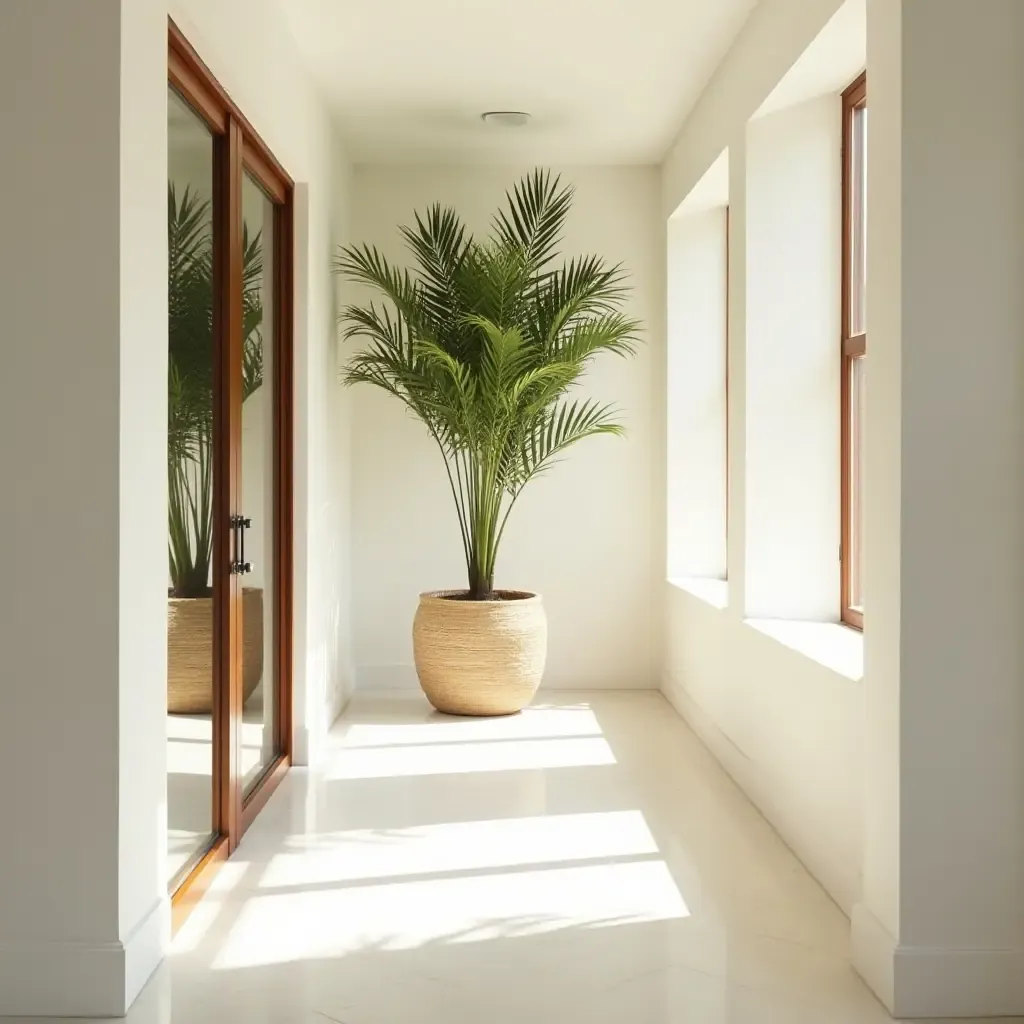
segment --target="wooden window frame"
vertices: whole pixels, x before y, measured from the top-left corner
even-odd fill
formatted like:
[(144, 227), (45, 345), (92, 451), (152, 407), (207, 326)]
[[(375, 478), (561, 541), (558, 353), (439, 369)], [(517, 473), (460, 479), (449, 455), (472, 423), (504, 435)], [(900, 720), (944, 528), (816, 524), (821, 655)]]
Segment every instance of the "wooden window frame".
[(731, 282), (731, 206), (728, 202), (725, 207), (725, 383), (725, 465), (726, 487), (726, 519), (725, 526), (726, 548), (725, 579), (729, 580), (729, 551), (731, 516), (731, 481), (730, 378), (731, 319), (730, 314)]
[(855, 359), (865, 357), (867, 350), (867, 329), (855, 336), (852, 332), (852, 303), (853, 181), (853, 129), (855, 112), (867, 105), (867, 73), (863, 73), (842, 94), (842, 192), (841, 351), (842, 355), (841, 390), (841, 622), (855, 629), (863, 631), (863, 609), (852, 606), (855, 567), (853, 563), (853, 531), (854, 515), (862, 516), (859, 495), (854, 493), (853, 476), (857, 455), (853, 448), (857, 441), (852, 431), (852, 379)]
[[(276, 755), (248, 796), (243, 793), (239, 741), (242, 711), (241, 577), (214, 572), (214, 699), (212, 711), (213, 800), (212, 841), (191, 871), (172, 888), (172, 925), (177, 931), (289, 769), (292, 758), (293, 549), (293, 462), (294, 182), (172, 20), (168, 21), (168, 83), (210, 130), (214, 143), (214, 325), (220, 344), (215, 347), (214, 380), (215, 424), (213, 522), (225, 525), (241, 506), (242, 186), (245, 172), (258, 182), (274, 204), (275, 307), (274, 314), (274, 437), (273, 466), (275, 490), (274, 553), (277, 709), (274, 733)], [(224, 567), (232, 558), (229, 529), (214, 529), (213, 565)]]

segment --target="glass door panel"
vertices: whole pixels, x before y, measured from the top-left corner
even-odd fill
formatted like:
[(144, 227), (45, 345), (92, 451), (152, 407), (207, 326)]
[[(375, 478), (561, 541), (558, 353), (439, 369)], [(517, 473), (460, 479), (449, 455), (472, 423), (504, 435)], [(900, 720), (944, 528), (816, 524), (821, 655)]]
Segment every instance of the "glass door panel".
[(168, 880), (172, 887), (191, 870), (216, 838), (214, 815), (214, 692), (217, 685), (215, 668), (213, 576), (214, 416), (215, 345), (213, 307), (214, 244), (214, 139), (206, 125), (172, 88), (168, 98), (168, 631), (167, 640)]
[(243, 799), (250, 794), (279, 754), (276, 612), (277, 607), (276, 548), (275, 395), (276, 301), (276, 224), (274, 204), (247, 171), (242, 182), (243, 239), (243, 304), (241, 470), (241, 531), (244, 542), (242, 586), (243, 705), (240, 750)]
[(176, 26), (170, 22), (168, 58), (168, 553), (168, 879), (176, 928), (202, 896), (219, 865), (230, 856), (290, 764), (292, 500), (291, 415), (292, 359), (292, 182)]

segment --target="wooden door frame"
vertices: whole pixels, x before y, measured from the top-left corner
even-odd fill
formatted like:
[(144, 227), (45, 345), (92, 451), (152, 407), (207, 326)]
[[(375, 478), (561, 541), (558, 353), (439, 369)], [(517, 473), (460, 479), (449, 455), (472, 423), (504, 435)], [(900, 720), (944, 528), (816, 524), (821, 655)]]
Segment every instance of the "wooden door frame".
[[(294, 246), (293, 181), (172, 20), (168, 24), (168, 82), (210, 130), (214, 140), (214, 330), (224, 342), (214, 345), (214, 522), (223, 525), (214, 530), (214, 668), (213, 737), (213, 841), (199, 861), (172, 893), (172, 920), (175, 931), (208, 888), (220, 865), (234, 852), (244, 834), (290, 767), (292, 746), (293, 559), (293, 396)], [(224, 571), (234, 556), (227, 524), (232, 514), (241, 513), (242, 183), (246, 170), (261, 185), (274, 205), (274, 372), (273, 389), (274, 443), (274, 606), (277, 713), (274, 730), (275, 757), (252, 792), (244, 799), (239, 746), (242, 712), (242, 678), (241, 577)]]

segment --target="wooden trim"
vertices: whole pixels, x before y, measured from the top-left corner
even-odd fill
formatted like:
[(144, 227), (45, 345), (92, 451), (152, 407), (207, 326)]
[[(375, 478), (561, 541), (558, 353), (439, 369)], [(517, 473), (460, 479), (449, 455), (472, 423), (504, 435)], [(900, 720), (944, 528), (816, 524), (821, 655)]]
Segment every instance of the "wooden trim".
[(267, 162), (257, 148), (248, 143), (244, 146), (243, 155), (244, 168), (268, 195), (275, 204), (283, 204), (288, 200), (289, 186), (285, 180), (279, 176), (272, 166)]
[(275, 493), (273, 536), (275, 573), (274, 605), (276, 709), (273, 741), (276, 758), (248, 795), (243, 795), (242, 832), (246, 830), (277, 784), (290, 763), (292, 754), (293, 600), (293, 536), (294, 532), (293, 495), (293, 334), (294, 312), (294, 217), (291, 188), (287, 190), (284, 204), (273, 206), (274, 313), (273, 336), (274, 351), (273, 396), (273, 466)]
[(172, 48), (169, 53), (168, 66), (168, 77), (171, 85), (216, 136), (226, 132), (227, 121), (226, 111), (216, 96), (207, 86), (204, 79), (196, 73), (195, 67), (178, 52)]
[(169, 43), (171, 68), (184, 68), (207, 89), (223, 113), (225, 122), (229, 116), (239, 123), (247, 144), (259, 152), (260, 156), (289, 187), (294, 183), (270, 149), (202, 60), (173, 20), (169, 19)]
[(845, 337), (843, 340), (843, 355), (847, 357), (854, 358), (866, 355), (866, 347), (867, 337), (865, 332), (851, 337)]
[(852, 82), (842, 94), (843, 103), (845, 110), (850, 110), (856, 107), (866, 105), (867, 97), (867, 76), (865, 70)]
[(171, 896), (171, 912), (172, 934), (176, 934), (194, 908), (207, 892), (220, 869), (229, 856), (229, 841), (225, 835), (218, 839), (193, 870)]
[(279, 780), (275, 772), (287, 770), (292, 754), (293, 562), (293, 398), (294, 244), (292, 190), (288, 188), (283, 204), (273, 206), (273, 351), (273, 413), (274, 419), (272, 459), (275, 497), (273, 525), (274, 571), (273, 617), (275, 642), (274, 675), (277, 701), (273, 733), (274, 760), (247, 795), (243, 792), (243, 834), (253, 819), (247, 808), (262, 806)]
[(726, 555), (725, 578), (729, 579), (729, 559), (728, 555), (731, 517), (730, 513), (731, 499), (730, 390), (730, 363), (731, 325), (730, 316), (731, 294), (731, 272), (730, 265), (731, 243), (730, 237), (731, 225), (731, 207), (728, 203), (725, 208), (725, 251), (726, 255), (725, 266), (725, 408), (726, 424), (725, 441), (726, 457), (725, 462), (726, 484)]
[(293, 190), (289, 187), (284, 205), (275, 207), (275, 315), (276, 364), (274, 407), (275, 422), (274, 437), (275, 497), (276, 615), (278, 703), (276, 750), (290, 760), (292, 753), (293, 656), (294, 494), (294, 221)]
[(241, 811), (242, 833), (244, 834), (264, 807), (291, 767), (291, 757), (281, 753), (271, 764), (260, 780), (258, 784), (248, 796)]
[[(227, 320), (225, 325), (223, 366), (227, 379), (222, 385), (220, 397), (225, 405), (225, 479), (230, 491), (229, 516), (222, 521), (222, 532), (231, 536), (230, 515), (242, 513), (242, 429), (243, 305), (242, 282), (243, 273), (242, 132), (241, 125), (232, 117), (229, 122), (228, 141), (231, 193), (225, 216), (228, 226), (228, 243), (225, 248), (228, 271), (226, 290)], [(228, 710), (228, 750), (222, 769), (227, 780), (226, 813), (230, 826), (226, 831), (230, 838), (232, 853), (240, 841), (242, 772), (240, 768), (243, 697), (242, 577), (230, 573), (230, 561), (238, 555), (234, 553), (219, 569), (231, 582), (230, 632), (224, 655), (227, 660), (226, 673), (221, 677)]]
[(230, 281), (236, 256), (232, 254), (232, 233), (236, 217), (232, 210), (232, 178), (237, 157), (236, 133), (230, 131), (216, 141), (214, 157), (214, 271), (213, 294), (214, 330), (213, 404), (214, 453), (213, 520), (217, 528), (213, 529), (214, 664), (212, 719), (213, 749), (213, 802), (215, 831), (229, 840), (235, 832), (236, 815), (231, 794), (235, 776), (234, 768), (233, 717), (228, 682), (234, 669), (230, 655), (237, 626), (237, 583), (225, 569), (234, 557), (228, 523), (233, 510), (234, 490), (232, 481), (231, 422), (228, 389), (231, 373), (229, 339), (233, 328), (231, 302), (224, 299), (230, 294)]
[(852, 485), (853, 461), (851, 423), (851, 387), (854, 359), (864, 356), (867, 350), (867, 334), (851, 335), (851, 294), (852, 204), (851, 199), (852, 177), (852, 130), (855, 110), (867, 103), (867, 80), (864, 72), (842, 93), (842, 156), (841, 319), (841, 391), (840, 398), (841, 434), (840, 488), (841, 492), (840, 605), (842, 622), (858, 630), (863, 630), (863, 613), (852, 606), (853, 570), (852, 558), (853, 542), (852, 518), (854, 497)]
[(294, 629), (295, 441), (295, 214), (292, 189), (284, 206), (275, 207), (276, 229), (274, 233), (278, 299), (276, 303), (276, 338), (278, 342), (278, 372), (276, 376), (274, 402), (274, 466), (276, 473), (276, 514), (275, 519), (276, 580), (278, 584), (278, 677), (280, 689), (278, 716), (278, 750), (288, 758), (292, 758), (292, 686)]

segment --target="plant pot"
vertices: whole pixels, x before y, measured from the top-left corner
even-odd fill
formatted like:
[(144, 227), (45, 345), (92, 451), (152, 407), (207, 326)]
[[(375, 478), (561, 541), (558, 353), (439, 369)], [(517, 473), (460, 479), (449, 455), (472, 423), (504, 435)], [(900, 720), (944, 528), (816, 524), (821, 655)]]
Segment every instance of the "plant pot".
[[(208, 714), (212, 713), (213, 679), (213, 598), (168, 598), (168, 674), (167, 711), (172, 714)], [(261, 588), (243, 588), (243, 699), (247, 701), (259, 684), (263, 671), (263, 592)]]
[(421, 687), (431, 704), (439, 711), (453, 715), (486, 716), (514, 714), (530, 703), (540, 684), (546, 660), (547, 622), (540, 595), (510, 591), (497, 592), (501, 600), (483, 601), (459, 600), (465, 592), (441, 591), (421, 595), (413, 626), (414, 659)]

